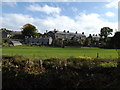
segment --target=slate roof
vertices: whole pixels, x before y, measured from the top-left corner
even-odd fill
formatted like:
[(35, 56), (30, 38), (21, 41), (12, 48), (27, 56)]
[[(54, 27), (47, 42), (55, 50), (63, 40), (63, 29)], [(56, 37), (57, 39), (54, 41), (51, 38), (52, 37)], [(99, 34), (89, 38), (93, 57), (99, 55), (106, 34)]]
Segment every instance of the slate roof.
[(21, 45), (23, 44), (18, 41), (12, 41), (10, 42), (14, 45), (13, 46)]
[[(86, 37), (84, 34), (81, 34), (81, 33), (64, 32), (64, 31), (63, 32), (62, 31), (51, 31), (47, 33), (53, 33), (54, 35), (57, 36), (57, 38), (67, 38), (67, 39), (71, 39), (72, 37), (80, 38), (80, 37)], [(53, 36), (53, 35), (52, 35)], [(56, 37), (55, 37), (56, 38)]]

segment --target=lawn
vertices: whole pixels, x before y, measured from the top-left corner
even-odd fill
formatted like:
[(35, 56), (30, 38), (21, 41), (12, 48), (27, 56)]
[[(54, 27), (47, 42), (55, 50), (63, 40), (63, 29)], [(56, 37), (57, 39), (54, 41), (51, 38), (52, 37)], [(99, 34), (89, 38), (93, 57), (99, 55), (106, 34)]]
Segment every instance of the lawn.
[(67, 47), (63, 48), (53, 47), (47, 47), (31, 46), (16, 46), (14, 47), (3, 47), (2, 50), (2, 55), (6, 55), (11, 56), (18, 55), (26, 57), (35, 57), (43, 59), (56, 57), (59, 58), (67, 58), (72, 57), (85, 56), (89, 56), (95, 58), (97, 55), (98, 52), (100, 58), (116, 58), (118, 57), (117, 53), (115, 49), (105, 49), (86, 47), (81, 47), (83, 48), (77, 47)]

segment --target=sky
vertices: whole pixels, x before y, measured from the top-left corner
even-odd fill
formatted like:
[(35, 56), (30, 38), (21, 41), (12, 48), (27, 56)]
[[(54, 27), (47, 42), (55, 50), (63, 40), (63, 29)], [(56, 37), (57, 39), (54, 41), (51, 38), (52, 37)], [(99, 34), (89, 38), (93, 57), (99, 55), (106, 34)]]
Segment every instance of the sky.
[(6, 28), (10, 30), (14, 30), (21, 31), (22, 26), (29, 23), (30, 24), (35, 25), (38, 31), (38, 32), (43, 33), (47, 30), (50, 31), (56, 29), (59, 31), (64, 31), (64, 30), (72, 32), (76, 32), (80, 33), (84, 32), (86, 35), (91, 34), (96, 34), (100, 33), (100, 29), (103, 27), (110, 27), (115, 32), (118, 28), (118, 5), (117, 0), (109, 2), (2, 2), (2, 6), (1, 4), (2, 10), (2, 16), (0, 16), (0, 20), (2, 21), (2, 27), (0, 28)]

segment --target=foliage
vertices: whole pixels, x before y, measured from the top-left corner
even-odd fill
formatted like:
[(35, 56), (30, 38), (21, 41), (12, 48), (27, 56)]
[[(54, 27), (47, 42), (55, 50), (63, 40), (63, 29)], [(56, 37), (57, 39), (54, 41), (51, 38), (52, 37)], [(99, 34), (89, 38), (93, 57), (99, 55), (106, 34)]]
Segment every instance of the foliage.
[(31, 24), (25, 24), (22, 28), (22, 34), (25, 36), (30, 36), (28, 37), (33, 36), (37, 36), (37, 31), (36, 27)]
[(103, 62), (105, 63), (101, 63), (100, 66), (105, 67), (117, 67), (117, 63), (116, 62), (112, 63), (114, 62)]
[(72, 40), (66, 40), (65, 43), (66, 46), (77, 46), (81, 47), (82, 45), (82, 41)]
[(103, 27), (102, 29), (101, 27), (100, 36), (101, 36), (100, 41), (101, 45), (100, 43), (100, 47), (105, 48), (112, 48), (112, 45), (110, 44), (112, 44), (110, 36), (109, 38), (108, 35), (112, 35), (113, 29), (112, 29), (108, 27)]
[(83, 59), (91, 60), (93, 58), (86, 56), (79, 56), (76, 58)]
[(100, 40), (102, 47), (107, 48), (109, 48), (120, 49), (120, 42), (119, 44), (120, 40), (120, 32), (116, 32), (114, 36), (112, 37), (107, 38), (106, 41), (103, 39)]
[(107, 38), (108, 35), (112, 34), (113, 30), (113, 29), (108, 28), (110, 27), (103, 27), (102, 29), (101, 27), (100, 36), (106, 38)]
[(93, 42), (92, 37), (93, 36), (90, 36), (86, 38), (84, 44), (84, 46), (88, 46), (88, 47), (92, 46), (92, 40)]
[(116, 32), (113, 38), (113, 44), (114, 42), (113, 46), (114, 44), (114, 48), (120, 48), (120, 32)]
[(4, 46), (8, 46), (8, 43), (2, 43), (3, 48)]
[(62, 40), (54, 40), (54, 46), (60, 47), (64, 47), (64, 41)]
[[(52, 59), (38, 60), (26, 59), (21, 57), (22, 60), (19, 61), (15, 60), (21, 56), (10, 57), (6, 57), (4, 56), (2, 61), (3, 61), (2, 65), (3, 81), (3, 89), (17, 89), (17, 88), (29, 90), (33, 89), (44, 88), (42, 89), (49, 88), (54, 88), (58, 89), (59, 88), (61, 90), (69, 88), (77, 88), (75, 89), (84, 88), (95, 88), (99, 89), (108, 88), (113, 88), (120, 89), (120, 72), (118, 64), (117, 59), (97, 59), (93, 58), (90, 60), (84, 59), (84, 60), (80, 58), (74, 58), (74, 57), (64, 60), (66, 59), (50, 58)], [(117, 64), (118, 67), (116, 67)]]

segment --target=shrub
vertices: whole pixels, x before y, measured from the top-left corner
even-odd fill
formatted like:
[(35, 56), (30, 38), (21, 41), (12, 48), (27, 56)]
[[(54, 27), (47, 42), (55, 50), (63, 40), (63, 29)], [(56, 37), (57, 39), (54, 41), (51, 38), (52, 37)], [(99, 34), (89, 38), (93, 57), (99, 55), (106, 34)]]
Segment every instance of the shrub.
[(76, 58), (84, 60), (92, 60), (92, 58), (87, 56), (80, 56), (76, 57)]
[(13, 89), (20, 88), (30, 90), (34, 88), (58, 88), (62, 90), (68, 88), (77, 88), (75, 89), (84, 88), (117, 88), (115, 87), (120, 88), (119, 86), (120, 80), (118, 77), (120, 77), (119, 71), (120, 69), (116, 66), (117, 64), (117, 60), (103, 59), (98, 59), (87, 57), (80, 57), (82, 56), (77, 57), (73, 57), (66, 59), (68, 60), (57, 59), (59, 58), (54, 58), (43, 60), (29, 60), (24, 58), (23, 60), (15, 60), (13, 59), (18, 59), (18, 55), (17, 57), (9, 58), (4, 58), (2, 62), (3, 62), (2, 68), (3, 76), (3, 89), (7, 89), (9, 88)]

